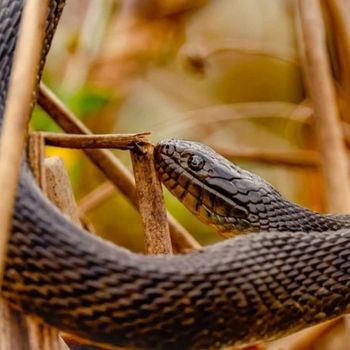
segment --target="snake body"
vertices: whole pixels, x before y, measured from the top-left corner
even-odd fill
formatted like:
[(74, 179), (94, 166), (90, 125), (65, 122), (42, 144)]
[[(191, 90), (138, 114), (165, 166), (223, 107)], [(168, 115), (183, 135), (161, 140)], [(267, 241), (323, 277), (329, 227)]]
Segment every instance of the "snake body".
[[(208, 349), (230, 344), (237, 345), (280, 336), (335, 317), (347, 311), (350, 300), (350, 221), (347, 216), (323, 216), (299, 207), (287, 201), (270, 185), (258, 177), (238, 168), (202, 144), (165, 139), (155, 150), (157, 169), (162, 180), (192, 211), (227, 235), (241, 229), (247, 231), (247, 235), (234, 238), (198, 251), (178, 256), (151, 257), (134, 254), (91, 235), (64, 218), (61, 214), (42, 194), (35, 184), (26, 164), (23, 165), (16, 200), (2, 294), (13, 306), (39, 318), (48, 324), (81, 337), (106, 344), (144, 349)], [(2, 119), (13, 54), (23, 4), (23, 0), (0, 0), (0, 110)], [(64, 0), (49, 0), (50, 6), (47, 23), (47, 33), (43, 55), (43, 64)], [(273, 231), (253, 233), (262, 230)]]

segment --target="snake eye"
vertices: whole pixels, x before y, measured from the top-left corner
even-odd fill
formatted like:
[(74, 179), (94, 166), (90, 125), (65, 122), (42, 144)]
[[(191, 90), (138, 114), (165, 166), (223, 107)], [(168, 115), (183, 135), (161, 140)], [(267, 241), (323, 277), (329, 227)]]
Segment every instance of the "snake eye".
[(201, 156), (197, 155), (192, 155), (188, 160), (188, 165), (192, 170), (197, 171), (201, 170), (204, 167), (205, 161)]

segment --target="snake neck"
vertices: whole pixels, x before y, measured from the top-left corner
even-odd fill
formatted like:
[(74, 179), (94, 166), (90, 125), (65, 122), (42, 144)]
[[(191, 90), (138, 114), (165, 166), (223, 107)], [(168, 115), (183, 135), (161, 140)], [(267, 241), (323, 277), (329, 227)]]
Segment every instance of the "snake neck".
[(294, 232), (312, 232), (335, 231), (347, 228), (350, 228), (350, 215), (322, 214), (302, 207), (284, 198), (276, 191), (272, 200), (270, 196), (262, 198), (262, 203), (254, 203), (251, 201), (245, 205), (248, 211), (247, 216), (243, 218), (231, 217), (217, 218), (215, 223), (212, 225), (219, 233), (228, 238), (238, 234), (263, 231), (285, 232), (289, 231)]
[(265, 212), (256, 211), (250, 215), (250, 219), (252, 222), (256, 222), (256, 215), (259, 219), (256, 225), (258, 230), (275, 231), (292, 231), (311, 232), (336, 231), (341, 229), (350, 227), (350, 215), (322, 214), (302, 207), (285, 199), (280, 196), (274, 201), (265, 206)]

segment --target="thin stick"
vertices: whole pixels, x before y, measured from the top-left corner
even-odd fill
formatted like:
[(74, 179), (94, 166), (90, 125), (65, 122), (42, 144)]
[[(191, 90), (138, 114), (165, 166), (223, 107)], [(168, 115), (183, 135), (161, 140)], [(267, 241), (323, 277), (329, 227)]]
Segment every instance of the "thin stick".
[[(337, 50), (339, 57), (341, 68), (341, 79), (345, 89), (345, 101), (348, 105), (348, 109), (350, 106), (350, 22), (349, 17), (350, 9), (350, 5), (349, 1), (339, 0), (326, 0), (326, 5), (330, 13), (335, 32), (333, 38), (336, 45)], [(349, 108), (347, 112), (350, 112)]]
[(151, 255), (164, 254), (172, 254), (172, 249), (166, 211), (163, 196), (161, 184), (157, 176), (154, 165), (153, 152), (153, 146), (149, 144), (142, 147), (142, 151), (137, 149), (131, 152), (131, 156), (132, 160), (135, 178), (138, 202), (145, 233), (145, 240), (146, 252)]
[(138, 142), (139, 143), (145, 142), (144, 137), (151, 134), (149, 132), (138, 133), (132, 134), (110, 134), (90, 135), (72, 134), (68, 134), (54, 133), (44, 132), (43, 135), (44, 136), (46, 145), (67, 148), (80, 149), (111, 148), (115, 148), (125, 150), (130, 150), (136, 147)]
[[(338, 104), (341, 115), (346, 118), (350, 111), (350, 16), (349, 18), (350, 10), (350, 2), (345, 0), (329, 0), (324, 2), (329, 15), (332, 28), (331, 32), (332, 36), (331, 40), (334, 44), (335, 48), (335, 53), (339, 61), (339, 68), (340, 88), (337, 90), (338, 94)], [(350, 340), (349, 335), (350, 315), (344, 315), (343, 320), (345, 327), (346, 338)], [(343, 123), (343, 127), (347, 148), (350, 144), (349, 131), (349, 124)]]
[(288, 64), (298, 65), (300, 64), (295, 50), (268, 42), (255, 41), (251, 40), (232, 39), (216, 42), (214, 46), (202, 47), (197, 48), (195, 47), (189, 47), (184, 49), (185, 53), (184, 53), (190, 65), (194, 59), (194, 69), (198, 65), (195, 63), (199, 60), (198, 64), (206, 66), (208, 61), (212, 58), (218, 55), (227, 53), (248, 55), (251, 56), (253, 55), (275, 59)]
[(297, 167), (318, 169), (321, 165), (318, 153), (313, 151), (304, 151), (306, 150), (284, 152), (268, 151), (259, 150), (253, 149), (237, 149), (233, 150), (221, 147), (213, 146), (213, 148), (225, 157), (239, 161), (255, 161), (273, 165), (293, 167)]
[(40, 133), (35, 132), (31, 132), (29, 135), (28, 141), (29, 161), (34, 177), (36, 181), (39, 185), (43, 192), (46, 192), (46, 185), (44, 169), (43, 165), (45, 157), (45, 147), (43, 135)]
[(334, 86), (333, 86), (330, 67), (325, 42), (325, 37), (319, 0), (299, 0), (298, 2), (305, 52), (305, 69), (308, 77), (309, 89), (315, 113), (315, 122), (316, 130), (318, 135), (321, 159), (325, 176), (329, 208), (332, 212), (346, 213), (350, 213), (350, 197), (349, 166), (343, 134), (339, 118)]
[[(136, 196), (135, 184), (132, 176), (122, 163), (115, 157), (111, 151), (99, 149), (85, 149), (84, 152), (90, 159), (133, 205), (137, 210), (138, 206)], [(50, 115), (63, 130), (69, 133), (84, 134), (91, 135), (91, 131), (78, 119), (65, 106), (44, 84), (40, 84), (38, 100), (39, 105)], [(168, 213), (169, 228), (171, 235), (172, 243), (174, 250), (181, 252), (201, 248), (200, 244)]]
[[(325, 36), (320, 5), (318, 0), (298, 0), (297, 4), (300, 17), (301, 31), (303, 39), (302, 46), (305, 52), (305, 56), (303, 60), (306, 78), (309, 88), (315, 114), (314, 121), (319, 141), (320, 154), (326, 181), (329, 209), (336, 212), (350, 212), (350, 186), (348, 178), (349, 167), (344, 139), (338, 112), (335, 89), (333, 84), (328, 56), (325, 41)], [(337, 320), (333, 320), (328, 324), (319, 326), (306, 330), (302, 335), (295, 343), (290, 345), (290, 349), (309, 349), (314, 342), (318, 338), (328, 329), (336, 324)]]
[(65, 168), (64, 163), (62, 159), (58, 157), (51, 157), (44, 160), (45, 179), (47, 186), (47, 195), (50, 200), (67, 216), (74, 222), (79, 225), (81, 225), (77, 212), (77, 208), (69, 178)]
[(35, 86), (42, 46), (46, 18), (48, 7), (47, 1), (37, 0), (27, 0), (25, 4), (22, 22), (19, 33), (19, 37), (13, 65), (13, 72), (10, 84), (0, 145), (0, 186), (2, 193), (0, 205), (0, 289), (3, 276), (5, 260), (9, 236), (9, 231), (19, 174), (20, 165), (22, 158), (25, 142), (25, 137), (27, 129), (27, 125), (32, 108), (33, 92)]

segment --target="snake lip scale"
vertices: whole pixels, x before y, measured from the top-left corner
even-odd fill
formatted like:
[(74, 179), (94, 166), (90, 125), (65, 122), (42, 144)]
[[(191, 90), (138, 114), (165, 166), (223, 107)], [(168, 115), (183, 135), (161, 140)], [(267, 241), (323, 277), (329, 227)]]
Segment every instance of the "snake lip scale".
[[(237, 345), (275, 338), (341, 315), (348, 310), (350, 299), (350, 220), (348, 216), (322, 215), (300, 207), (283, 198), (273, 187), (259, 177), (237, 167), (206, 146), (194, 142), (168, 139), (159, 143), (155, 150), (155, 158), (158, 174), (164, 183), (194, 214), (226, 236), (233, 236), (241, 229), (245, 235), (233, 238), (195, 252), (177, 256), (146, 256), (134, 254), (86, 232), (69, 221), (45, 198), (36, 185), (27, 163), (23, 161), (14, 210), (2, 295), (15, 307), (56, 328), (95, 342), (142, 349), (218, 349), (225, 345)], [(24, 0), (0, 0), (0, 119), (2, 123), (14, 50)], [(38, 81), (65, 0), (49, 0), (50, 8), (46, 24), (46, 34)]]

